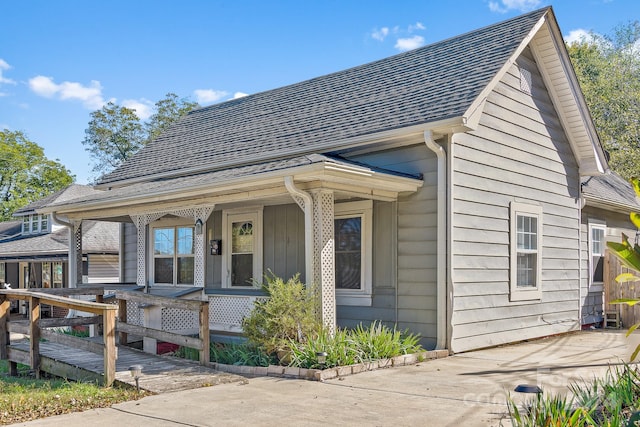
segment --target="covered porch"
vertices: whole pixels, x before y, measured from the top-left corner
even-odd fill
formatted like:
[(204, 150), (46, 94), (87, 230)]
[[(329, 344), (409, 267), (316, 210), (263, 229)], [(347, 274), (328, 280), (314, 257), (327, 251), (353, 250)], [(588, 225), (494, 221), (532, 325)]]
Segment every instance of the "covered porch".
[[(123, 267), (123, 281), (134, 281), (148, 293), (209, 301), (209, 323), (212, 332), (241, 333), (241, 322), (257, 299), (265, 297), (257, 285), (268, 271), (283, 276), (299, 273), (302, 282), (316, 286), (321, 298), (321, 319), (329, 330), (335, 330), (337, 299), (344, 305), (371, 305), (371, 263), (374, 203), (396, 201), (399, 195), (416, 192), (423, 184), (422, 177), (378, 169), (325, 155), (309, 155), (295, 158), (204, 173), (185, 177), (160, 179), (150, 182), (124, 182), (119, 186), (112, 184), (105, 192), (46, 207), (43, 212), (52, 212), (55, 219), (69, 227), (71, 235), (69, 252), (70, 286), (81, 283), (82, 223), (88, 219), (126, 223), (122, 259), (130, 261)], [(183, 330), (196, 320), (183, 313), (159, 307), (153, 312), (147, 308), (139, 308), (140, 324), (159, 323), (167, 330)]]

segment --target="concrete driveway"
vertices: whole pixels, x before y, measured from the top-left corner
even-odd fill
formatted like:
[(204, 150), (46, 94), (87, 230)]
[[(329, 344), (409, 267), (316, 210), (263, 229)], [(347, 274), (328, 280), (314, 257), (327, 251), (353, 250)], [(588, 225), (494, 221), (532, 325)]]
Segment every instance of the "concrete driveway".
[(639, 339), (626, 339), (623, 331), (597, 330), (580, 332), (523, 343), (461, 354), (408, 366), (372, 371), (324, 382), (271, 378), (254, 378), (245, 383), (235, 383), (153, 396), (103, 409), (49, 418), (22, 424), (26, 426), (152, 426), (328, 426), (410, 426), (487, 426), (510, 425), (506, 413), (506, 396), (518, 383), (538, 384), (547, 392), (566, 392), (568, 383), (604, 375), (610, 365), (627, 361)]

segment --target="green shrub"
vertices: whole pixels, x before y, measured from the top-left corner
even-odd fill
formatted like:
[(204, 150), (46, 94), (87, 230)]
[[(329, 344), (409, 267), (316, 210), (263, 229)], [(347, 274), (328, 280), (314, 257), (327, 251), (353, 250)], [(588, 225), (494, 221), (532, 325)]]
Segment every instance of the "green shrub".
[(210, 349), (210, 360), (214, 362), (231, 365), (258, 366), (266, 366), (275, 362), (272, 357), (260, 348), (248, 343), (234, 344), (228, 344), (212, 343)]
[(325, 329), (304, 343), (291, 343), (292, 353), (290, 365), (305, 368), (321, 368), (317, 361), (317, 352), (327, 352), (327, 359), (324, 367), (344, 366), (379, 359), (384, 359), (406, 354), (419, 352), (423, 350), (419, 343), (419, 336), (389, 328), (380, 322), (373, 322), (367, 328), (361, 324), (354, 329), (339, 329), (332, 337)]
[(271, 273), (265, 276), (266, 282), (262, 287), (268, 295), (268, 299), (256, 302), (251, 312), (242, 320), (242, 327), (245, 335), (251, 344), (262, 349), (269, 354), (290, 354), (291, 343), (304, 343), (321, 329), (321, 323), (316, 314), (317, 295), (315, 291), (306, 287), (299, 279), (299, 274), (285, 281)]

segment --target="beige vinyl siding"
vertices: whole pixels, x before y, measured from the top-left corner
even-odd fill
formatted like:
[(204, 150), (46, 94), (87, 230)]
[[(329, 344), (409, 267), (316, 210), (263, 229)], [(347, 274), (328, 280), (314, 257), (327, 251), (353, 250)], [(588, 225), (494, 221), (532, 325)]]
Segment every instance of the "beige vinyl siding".
[[(533, 85), (532, 96), (520, 90), (519, 70), (514, 64), (488, 97), (478, 130), (465, 134), (455, 134), (453, 138), (452, 161), (453, 198), (452, 263), (453, 301), (451, 350), (457, 352), (567, 331), (579, 328), (580, 268), (579, 178), (576, 161), (538, 70), (528, 49), (517, 62), (531, 72)], [(513, 201), (541, 206), (543, 210), (541, 300), (510, 302), (510, 205)]]
[(88, 283), (116, 283), (120, 282), (119, 272), (119, 256), (117, 255), (89, 254), (88, 257)]
[(353, 326), (361, 321), (367, 323), (377, 318), (401, 329), (407, 329), (422, 336), (422, 344), (428, 348), (434, 348), (436, 339), (436, 293), (437, 181), (437, 161), (434, 155), (422, 142), (412, 146), (358, 156), (353, 160), (395, 171), (423, 175), (424, 185), (414, 194), (400, 197), (396, 203), (374, 202), (374, 254), (373, 262), (374, 268), (373, 299), (371, 307), (352, 307), (338, 306), (338, 318), (341, 325)]

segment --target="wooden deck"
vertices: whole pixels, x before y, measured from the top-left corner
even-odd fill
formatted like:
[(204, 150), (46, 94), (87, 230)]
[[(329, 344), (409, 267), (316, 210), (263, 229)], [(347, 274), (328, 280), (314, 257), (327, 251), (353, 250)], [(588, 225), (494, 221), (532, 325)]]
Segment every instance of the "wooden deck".
[[(209, 367), (200, 365), (193, 361), (166, 356), (161, 356), (143, 352), (129, 347), (117, 346), (116, 372), (115, 381), (135, 386), (135, 381), (128, 370), (130, 366), (138, 364), (144, 366), (139, 381), (140, 388), (155, 393), (163, 393), (215, 385), (225, 383), (247, 381), (244, 377), (217, 371)], [(67, 346), (51, 342), (40, 342), (41, 367), (43, 371), (74, 380), (102, 382), (104, 371), (103, 356), (94, 353), (77, 349), (71, 349)], [(29, 358), (29, 343), (26, 339), (10, 344), (9, 350), (15, 358)]]

